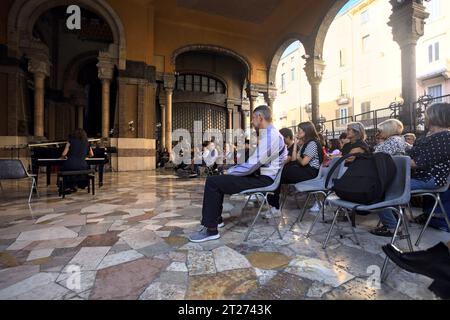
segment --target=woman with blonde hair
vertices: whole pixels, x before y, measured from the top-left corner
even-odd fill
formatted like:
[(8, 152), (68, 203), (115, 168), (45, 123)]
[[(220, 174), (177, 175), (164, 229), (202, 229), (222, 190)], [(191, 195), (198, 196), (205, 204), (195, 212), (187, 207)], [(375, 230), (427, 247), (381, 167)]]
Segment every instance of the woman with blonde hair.
[(403, 123), (396, 119), (390, 119), (383, 122), (378, 125), (378, 136), (383, 140), (375, 148), (375, 152), (383, 152), (392, 155), (404, 155), (407, 148), (407, 144), (404, 137), (402, 135), (404, 128)]

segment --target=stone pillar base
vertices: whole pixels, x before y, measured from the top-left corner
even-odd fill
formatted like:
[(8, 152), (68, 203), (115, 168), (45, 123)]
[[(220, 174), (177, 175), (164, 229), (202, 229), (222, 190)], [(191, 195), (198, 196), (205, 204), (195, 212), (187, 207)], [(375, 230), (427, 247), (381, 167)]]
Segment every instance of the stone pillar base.
[(127, 171), (137, 171), (156, 170), (156, 139), (122, 138), (111, 138), (111, 147), (117, 147), (118, 153), (112, 155), (111, 161), (113, 170), (118, 172)]

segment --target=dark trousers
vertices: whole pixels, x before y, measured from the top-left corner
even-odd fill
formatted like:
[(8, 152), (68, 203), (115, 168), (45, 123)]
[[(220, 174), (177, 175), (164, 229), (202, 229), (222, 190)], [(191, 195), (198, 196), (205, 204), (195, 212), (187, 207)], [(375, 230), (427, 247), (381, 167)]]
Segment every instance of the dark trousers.
[(221, 175), (217, 176), (211, 176), (207, 178), (204, 191), (202, 215), (202, 225), (208, 228), (217, 228), (218, 222), (222, 212), (224, 195), (227, 194), (231, 195), (250, 189), (264, 187), (271, 185), (273, 183), (273, 179), (267, 176), (247, 176), (241, 177), (229, 175)]
[(308, 165), (308, 166), (303, 167), (294, 163), (295, 164), (289, 164), (284, 167), (282, 174), (280, 187), (276, 190), (274, 195), (268, 195), (268, 201), (271, 206), (279, 209), (280, 207), (279, 198), (280, 200), (280, 195), (281, 185), (286, 184), (295, 184), (304, 181), (310, 180), (316, 178), (318, 174), (319, 170), (313, 168)]

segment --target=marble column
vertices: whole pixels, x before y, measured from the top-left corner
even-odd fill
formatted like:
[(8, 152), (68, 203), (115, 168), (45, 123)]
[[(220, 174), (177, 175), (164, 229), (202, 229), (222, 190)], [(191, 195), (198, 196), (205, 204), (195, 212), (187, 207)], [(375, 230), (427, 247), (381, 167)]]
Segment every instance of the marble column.
[(401, 4), (396, 0), (390, 0), (392, 7), (392, 14), (388, 23), (392, 28), (393, 39), (399, 44), (401, 51), (402, 88), (402, 97), (404, 101), (403, 107), (401, 111), (401, 120), (407, 128), (413, 126), (414, 122), (414, 104), (417, 100), (417, 87), (416, 64), (416, 46), (418, 41), (424, 34), (424, 29), (425, 21), (429, 15), (425, 9), (426, 9), (421, 0), (404, 0)]
[(164, 85), (166, 98), (165, 123), (165, 143), (167, 151), (171, 154), (172, 150), (172, 107), (173, 109), (172, 102), (173, 92), (175, 84), (175, 76), (170, 74), (164, 74)]
[(163, 151), (166, 146), (166, 139), (165, 141), (166, 135), (166, 107), (164, 104), (160, 103), (161, 109), (161, 144), (160, 146)]
[(44, 107), (45, 85), (45, 80), (48, 75), (49, 77), (50, 67), (50, 63), (48, 59), (45, 55), (40, 56), (31, 56), (29, 60), (28, 69), (33, 74), (34, 78), (34, 137), (44, 137)]
[(232, 107), (228, 107), (228, 122), (227, 129), (232, 130), (233, 128), (233, 111)]
[(114, 67), (114, 61), (108, 52), (103, 52), (99, 52), (98, 61), (99, 61), (97, 65), (98, 69), (98, 76), (102, 83), (102, 138), (108, 138), (110, 129), (110, 90), (111, 80), (113, 79)]
[(322, 80), (323, 72), (325, 68), (325, 64), (324, 61), (318, 58), (310, 57), (306, 59), (305, 67), (304, 69), (309, 83), (311, 87), (311, 103), (312, 117), (312, 121), (316, 126), (319, 122), (320, 114), (320, 84)]
[(272, 88), (270, 87), (264, 95), (265, 99), (265, 100), (267, 104), (270, 108), (272, 110), (272, 114), (274, 111), (274, 103), (276, 98), (277, 90), (276, 88)]
[(166, 147), (169, 154), (172, 152), (172, 103), (173, 89), (169, 88), (165, 88), (166, 98), (166, 113), (165, 117), (166, 119), (165, 128), (166, 138), (165, 136), (166, 143)]

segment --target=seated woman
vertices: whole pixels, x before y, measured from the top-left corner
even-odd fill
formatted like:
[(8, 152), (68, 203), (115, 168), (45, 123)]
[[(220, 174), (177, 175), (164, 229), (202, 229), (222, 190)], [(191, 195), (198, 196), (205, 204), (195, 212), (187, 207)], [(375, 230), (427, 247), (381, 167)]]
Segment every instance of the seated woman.
[(404, 155), (407, 147), (407, 144), (404, 137), (402, 135), (404, 128), (403, 123), (396, 119), (390, 119), (383, 122), (378, 125), (378, 135), (382, 142), (376, 145), (375, 152), (381, 152), (389, 154), (393, 156), (398, 155)]
[[(411, 175), (411, 190), (428, 189), (436, 189), (445, 185), (447, 181), (450, 171), (450, 103), (437, 103), (427, 108), (425, 115), (425, 120), (428, 133), (426, 137), (418, 140), (410, 152), (412, 172)], [(397, 220), (391, 211), (384, 211), (380, 216), (384, 229), (376, 233), (376, 235), (390, 237), (392, 236), (397, 224)], [(416, 218), (419, 223), (429, 218), (428, 214), (424, 214)]]
[[(370, 146), (365, 142), (366, 138), (366, 134), (364, 126), (359, 122), (348, 123), (346, 131), (347, 135), (346, 139), (350, 140), (342, 148), (342, 155), (344, 156), (348, 154), (362, 153), (366, 153), (370, 152)], [(351, 162), (355, 159), (349, 158), (348, 157), (347, 162)]]
[(285, 163), (288, 163), (292, 161), (292, 156), (294, 148), (295, 141), (294, 140), (294, 135), (291, 129), (287, 128), (284, 128), (280, 130), (280, 134), (283, 136), (286, 146), (288, 153), (287, 162)]
[[(82, 129), (76, 129), (73, 134), (71, 134), (63, 152), (61, 158), (66, 160), (62, 166), (60, 171), (72, 171), (89, 170), (90, 168), (86, 161), (86, 157), (92, 157), (94, 154), (92, 149), (89, 144), (86, 132)], [(76, 187), (85, 188), (89, 182), (87, 179), (79, 178), (64, 178), (64, 185), (66, 189), (61, 191), (68, 193), (77, 191)]]
[[(291, 161), (284, 167), (281, 178), (281, 184), (292, 184), (313, 179), (317, 177), (321, 163), (323, 162), (323, 153), (317, 132), (313, 123), (309, 122), (303, 122), (298, 125), (298, 130), (293, 149)], [(263, 217), (268, 218), (280, 216), (280, 205), (279, 201), (280, 187), (273, 195), (268, 197), (268, 202), (271, 207), (270, 211), (265, 213)], [(298, 146), (303, 140), (304, 142), (300, 150), (298, 150)]]
[[(383, 122), (378, 125), (378, 131), (377, 135), (381, 142), (375, 146), (375, 152), (382, 152), (393, 156), (398, 155), (404, 155), (408, 145), (402, 135), (404, 128), (403, 123), (395, 119), (390, 119)], [(380, 219), (389, 225), (382, 225), (370, 231), (372, 234), (381, 236), (386, 235), (392, 235), (392, 229), (395, 229), (397, 222), (395, 219), (391, 220), (388, 218), (393, 217), (392, 211), (388, 209), (379, 213)]]

